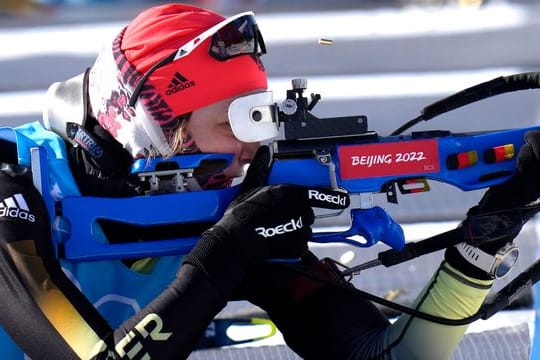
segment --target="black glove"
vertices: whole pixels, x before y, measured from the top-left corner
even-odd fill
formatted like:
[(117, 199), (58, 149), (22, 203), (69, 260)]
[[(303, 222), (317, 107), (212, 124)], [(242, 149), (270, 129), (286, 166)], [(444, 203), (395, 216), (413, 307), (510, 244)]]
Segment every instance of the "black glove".
[(218, 223), (203, 233), (202, 237), (190, 254), (186, 256), (185, 261), (201, 269), (228, 298), (241, 282), (249, 268), (271, 259), (299, 259), (308, 251), (307, 242), (311, 239), (312, 233), (310, 225), (314, 222), (313, 206), (331, 209), (343, 209), (349, 206), (350, 201), (348, 195), (342, 192), (291, 185), (262, 186), (266, 181), (269, 171), (270, 154), (267, 147), (261, 147), (250, 167), (238, 194)]
[(503, 210), (509, 210), (522, 207), (536, 200), (540, 197), (540, 131), (534, 130), (526, 133), (524, 137), (525, 143), (520, 149), (518, 154), (516, 163), (517, 169), (516, 174), (506, 182), (492, 187), (487, 191), (475, 210), (475, 212), (480, 214)]
[[(509, 180), (501, 184), (490, 187), (478, 204), (470, 209), (467, 213), (467, 217), (461, 225), (465, 242), (471, 245), (476, 246), (485, 252), (493, 255), (507, 243), (513, 241), (520, 231), (525, 222), (529, 219), (538, 211), (537, 207), (526, 207), (540, 198), (540, 131), (534, 130), (526, 133), (524, 137), (525, 143), (520, 149), (516, 160), (517, 171)], [(452, 247), (447, 250), (445, 256), (448, 262), (468, 275), (478, 278), (485, 278), (486, 274), (468, 262)]]

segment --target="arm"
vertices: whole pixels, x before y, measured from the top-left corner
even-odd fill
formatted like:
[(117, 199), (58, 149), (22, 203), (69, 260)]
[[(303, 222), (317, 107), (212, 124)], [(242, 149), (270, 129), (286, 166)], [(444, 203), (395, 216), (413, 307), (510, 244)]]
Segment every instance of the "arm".
[[(2, 172), (1, 196), (5, 199), (23, 194), (35, 221), (30, 222), (19, 219), (5, 219), (1, 222), (4, 260), (3, 273), (13, 279), (14, 284), (8, 284), (0, 296), (0, 304), (11, 309), (1, 323), (13, 339), (33, 358), (57, 358), (58, 354), (66, 354), (64, 358), (104, 358), (111, 356), (122, 358), (126, 353), (162, 359), (186, 357), (196, 345), (209, 322), (225, 305), (242, 282), (248, 270), (270, 258), (298, 258), (306, 252), (314, 216), (311, 206), (336, 208), (336, 206), (316, 199), (308, 201), (308, 189), (292, 186), (261, 187), (254, 183), (244, 188), (219, 222), (205, 233), (183, 263), (176, 277), (166, 290), (138, 313), (116, 329), (111, 329), (101, 316), (63, 273), (54, 255), (51, 242), (49, 220), (41, 197), (32, 184), (30, 175), (25, 169), (25, 174), (14, 176)], [(15, 288), (23, 301), (11, 302)], [(37, 337), (44, 342), (34, 341)], [(270, 157), (267, 151), (264, 158)]]
[[(467, 325), (448, 325), (426, 320), (410, 315), (403, 315), (391, 326), (379, 311), (367, 299), (351, 289), (345, 289), (339, 276), (330, 277), (331, 269), (325, 268), (326, 276), (321, 277), (321, 265), (314, 260), (306, 261), (302, 274), (295, 268), (274, 265), (263, 268), (249, 278), (251, 282), (245, 286), (247, 298), (267, 311), (283, 333), (288, 344), (303, 357), (312, 358), (322, 357), (359, 359), (376, 357), (387, 358), (397, 358), (440, 359), (449, 358), (466, 331)], [(519, 153), (517, 174), (504, 184), (490, 188), (479, 204), (470, 211), (461, 231), (452, 232), (464, 243), (484, 239), (485, 243), (479, 246), (481, 250), (493, 254), (500, 248), (514, 239), (523, 223), (516, 216), (505, 217), (500, 215), (518, 212), (539, 197), (540, 165), (540, 133), (533, 132), (526, 135), (526, 144)], [(431, 315), (449, 319), (461, 320), (474, 315), (480, 308), (493, 283), (493, 277), (460, 255), (452, 246), (446, 252), (444, 261), (414, 302), (414, 309)], [(470, 238), (471, 232), (467, 231), (467, 225), (476, 214), (483, 217), (482, 227), (473, 229), (474, 240)], [(494, 233), (506, 235), (494, 237)], [(499, 229), (509, 229), (508, 233)], [(313, 281), (318, 278), (322, 281)]]

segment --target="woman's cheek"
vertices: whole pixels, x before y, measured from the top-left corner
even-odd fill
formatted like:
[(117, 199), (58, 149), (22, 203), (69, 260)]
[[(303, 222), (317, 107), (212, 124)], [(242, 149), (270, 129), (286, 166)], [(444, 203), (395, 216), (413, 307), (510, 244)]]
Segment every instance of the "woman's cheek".
[(236, 157), (235, 157), (230, 165), (225, 169), (223, 173), (229, 178), (234, 178), (239, 177), (243, 175), (243, 164), (242, 166)]

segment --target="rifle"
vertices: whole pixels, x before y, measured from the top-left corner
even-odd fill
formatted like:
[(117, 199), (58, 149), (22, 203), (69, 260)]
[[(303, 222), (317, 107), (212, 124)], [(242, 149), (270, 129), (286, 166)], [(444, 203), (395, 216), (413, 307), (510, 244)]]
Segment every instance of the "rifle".
[[(430, 190), (428, 179), (443, 182), (465, 191), (485, 188), (504, 182), (514, 174), (516, 155), (524, 142), (523, 137), (527, 131), (540, 129), (536, 127), (468, 133), (453, 133), (447, 130), (421, 131), (403, 135), (404, 131), (422, 121), (426, 121), (450, 110), (502, 93), (540, 87), (539, 73), (524, 73), (495, 79), (469, 88), (425, 107), (418, 117), (408, 122), (388, 136), (384, 137), (369, 129), (366, 115), (325, 118), (317, 118), (311, 112), (321, 97), (312, 93), (310, 102), (303, 94), (307, 84), (301, 79), (293, 80), (293, 86), (282, 105), (273, 104), (266, 93), (252, 95), (266, 98), (267, 104), (249, 109), (251, 129), (283, 133), (282, 138), (269, 144), (273, 154), (269, 184), (285, 183), (339, 189), (358, 196), (360, 202), (349, 207), (351, 228), (340, 232), (320, 232), (314, 234), (313, 242), (343, 242), (363, 247), (371, 246), (380, 241), (397, 250), (402, 250), (405, 245), (403, 230), (380, 206), (373, 206), (373, 193), (385, 193), (388, 202), (397, 203), (397, 192), (407, 195)], [(54, 223), (53, 235), (58, 253), (73, 261), (82, 261), (182, 254), (189, 252), (198, 239), (199, 231), (218, 221), (237, 191), (237, 186), (222, 190), (186, 191), (200, 169), (207, 168), (226, 167), (232, 158), (230, 154), (199, 154), (177, 156), (167, 159), (136, 160), (131, 173), (149, 182), (150, 195), (126, 198), (66, 197), (56, 206), (51, 199), (49, 207)], [(96, 241), (93, 227), (97, 221), (107, 221), (132, 227), (145, 241), (114, 243), (109, 244)], [(162, 231), (166, 228), (190, 228), (191, 234), (184, 236), (171, 235), (174, 231)], [(232, 102), (231, 113), (246, 113), (245, 104)], [(230, 115), (232, 127), (246, 129), (246, 120), (235, 121)], [(77, 240), (71, 240), (71, 234), (77, 234)]]
[[(313, 242), (343, 242), (362, 247), (371, 246), (380, 241), (392, 247), (374, 261), (344, 270), (341, 275), (352, 275), (365, 268), (382, 264), (387, 266), (449, 246), (457, 238), (452, 231), (432, 237), (422, 244), (406, 244), (401, 226), (389, 216), (382, 207), (373, 206), (372, 194), (384, 193), (389, 202), (398, 203), (397, 192), (408, 194), (429, 191), (428, 179), (443, 182), (465, 191), (487, 188), (507, 180), (516, 172), (516, 157), (524, 141), (524, 133), (533, 130), (540, 130), (540, 126), (468, 133), (456, 133), (446, 130), (436, 130), (402, 133), (414, 125), (471, 103), (504, 93), (540, 87), (540, 73), (524, 73), (498, 78), (473, 86), (425, 107), (418, 116), (386, 136), (381, 136), (368, 129), (367, 117), (363, 115), (325, 118), (318, 118), (310, 112), (322, 97), (312, 94), (310, 101), (304, 96), (307, 82), (296, 78), (281, 107), (274, 103), (267, 93), (253, 94), (263, 104), (246, 109), (242, 100), (231, 103), (230, 114), (247, 113), (249, 118), (230, 116), (232, 129), (248, 140), (263, 133), (280, 134), (282, 138), (268, 143), (273, 156), (268, 184), (285, 183), (342, 190), (359, 197), (359, 203), (349, 207), (351, 226), (346, 231), (314, 233)], [(58, 256), (74, 262), (187, 254), (197, 241), (202, 230), (219, 220), (237, 191), (238, 186), (220, 190), (187, 191), (199, 172), (206, 168), (224, 168), (233, 160), (230, 154), (199, 154), (177, 156), (166, 159), (136, 160), (131, 173), (149, 183), (148, 195), (129, 198), (108, 198), (69, 196), (57, 202), (44, 195), (53, 223), (53, 239)], [(433, 321), (459, 325), (490, 316), (508, 303), (518, 291), (540, 280), (540, 265), (538, 261), (500, 292), (495, 302), (474, 316), (460, 320), (440, 319), (399, 306), (393, 308)], [(94, 226), (101, 221), (107, 221), (131, 227), (138, 236), (137, 242), (108, 243), (96, 240)], [(38, 148), (32, 158), (33, 173), (42, 175), (36, 182), (38, 189), (48, 189), (44, 149)], [(387, 306), (393, 305), (364, 292), (367, 298)], [(538, 207), (528, 212), (527, 219), (536, 213)]]

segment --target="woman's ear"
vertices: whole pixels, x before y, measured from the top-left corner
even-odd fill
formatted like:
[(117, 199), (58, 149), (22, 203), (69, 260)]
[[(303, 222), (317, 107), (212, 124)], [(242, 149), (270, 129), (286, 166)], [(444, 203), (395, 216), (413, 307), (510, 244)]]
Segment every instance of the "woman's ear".
[(180, 116), (182, 117), (181, 122), (179, 126), (173, 139), (174, 143), (171, 147), (177, 149), (174, 153), (181, 154), (189, 154), (194, 153), (200, 151), (191, 135), (189, 128), (191, 113)]

